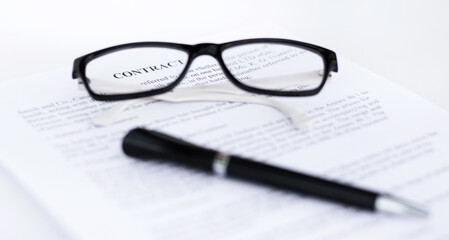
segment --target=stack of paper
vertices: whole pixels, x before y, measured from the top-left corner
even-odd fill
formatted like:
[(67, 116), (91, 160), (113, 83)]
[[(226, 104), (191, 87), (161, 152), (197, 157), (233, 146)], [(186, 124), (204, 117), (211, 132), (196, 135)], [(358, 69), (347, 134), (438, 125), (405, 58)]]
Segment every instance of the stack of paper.
[[(78, 91), (76, 81), (71, 80), (69, 68), (14, 81), (5, 82), (0, 85), (0, 100), (3, 104), (0, 143), (0, 162), (74, 239), (422, 239), (449, 239), (449, 188), (445, 185), (449, 180), (449, 144), (448, 112), (393, 84), (339, 57), (339, 72), (317, 97), (272, 98), (287, 104), (311, 118), (311, 125), (296, 129), (287, 118), (275, 109), (261, 105), (227, 102), (204, 102), (170, 103), (162, 101), (142, 101), (123, 113), (113, 124), (103, 127), (95, 126), (90, 119), (115, 104), (95, 101), (82, 91)], [(309, 197), (243, 182), (220, 178), (160, 161), (145, 162), (125, 156), (121, 149), (121, 139), (131, 129), (139, 126), (159, 130), (205, 146), (266, 161), (278, 165), (383, 192), (388, 192), (428, 205), (430, 217), (418, 218), (372, 213), (317, 200)]]

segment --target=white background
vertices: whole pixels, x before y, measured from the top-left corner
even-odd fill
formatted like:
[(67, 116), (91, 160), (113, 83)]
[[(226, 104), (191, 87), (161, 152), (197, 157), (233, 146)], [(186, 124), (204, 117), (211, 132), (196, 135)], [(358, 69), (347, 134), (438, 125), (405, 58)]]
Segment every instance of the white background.
[[(285, 37), (274, 35), (278, 28), (290, 32), (288, 36), (297, 40), (313, 43), (334, 50), (338, 56), (343, 56), (449, 110), (449, 79), (447, 71), (449, 67), (449, 1), (401, 1), (391, 0), (369, 1), (352, 0), (342, 1), (331, 0), (297, 1), (277, 0), (229, 1), (140, 1), (136, 0), (118, 1), (114, 0), (102, 1), (9, 1), (1, 0), (0, 9), (0, 82), (70, 65), (75, 58), (90, 52), (116, 44), (138, 41), (169, 41), (191, 43), (212, 41), (217, 34), (222, 35), (234, 29), (253, 29), (242, 36), (249, 37)], [(63, 235), (57, 228), (57, 223), (46, 217), (45, 213), (0, 165), (0, 239), (64, 239)], [(2, 108), (8, 108), (7, 103), (0, 103)]]

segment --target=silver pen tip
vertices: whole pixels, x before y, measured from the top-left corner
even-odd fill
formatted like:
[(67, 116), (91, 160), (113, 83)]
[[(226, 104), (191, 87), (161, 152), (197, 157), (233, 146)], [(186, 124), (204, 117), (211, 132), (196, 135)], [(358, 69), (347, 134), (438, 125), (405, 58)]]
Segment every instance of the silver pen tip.
[(402, 199), (387, 195), (381, 195), (376, 198), (375, 204), (375, 210), (380, 211), (396, 214), (406, 215), (410, 215), (420, 217), (426, 217), (430, 214), (424, 207), (414, 203), (412, 203)]

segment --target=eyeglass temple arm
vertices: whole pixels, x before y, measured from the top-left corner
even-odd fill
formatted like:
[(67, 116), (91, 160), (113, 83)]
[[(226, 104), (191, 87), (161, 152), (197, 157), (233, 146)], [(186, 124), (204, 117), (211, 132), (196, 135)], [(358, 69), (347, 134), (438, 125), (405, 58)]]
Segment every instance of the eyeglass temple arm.
[[(151, 97), (155, 99), (173, 102), (198, 101), (229, 101), (251, 103), (267, 105), (275, 108), (287, 115), (296, 126), (300, 126), (307, 122), (307, 118), (302, 114), (282, 103), (265, 97), (253, 96), (240, 96), (243, 94), (247, 94), (247, 92), (241, 90), (227, 83), (221, 83), (217, 84), (183, 88), (179, 88), (175, 92), (178, 96), (173, 96), (173, 91), (170, 98), (165, 94)], [(142, 100), (140, 98), (123, 102), (102, 113), (93, 119), (94, 123), (98, 125), (106, 125), (111, 123), (117, 115), (125, 110), (132, 105)], [(315, 70), (298, 74), (292, 74), (273, 77), (257, 78), (252, 80), (259, 82), (273, 82), (274, 77), (276, 80), (276, 84), (282, 83), (291, 83), (290, 81), (294, 78), (296, 85), (299, 78), (305, 78), (306, 79), (315, 77), (320, 71)], [(91, 83), (104, 89), (109, 88), (108, 90), (112, 92), (118, 92), (125, 88), (137, 91), (141, 91), (142, 87), (127, 83), (113, 84), (112, 86), (109, 82), (102, 80), (96, 79)], [(228, 93), (228, 95), (212, 95), (212, 92), (222, 93)], [(231, 99), (228, 97), (232, 94)]]
[(259, 104), (273, 107), (281, 112), (288, 117), (291, 122), (297, 127), (302, 127), (310, 121), (307, 116), (303, 114), (283, 103), (266, 97), (243, 95), (239, 95), (228, 93), (221, 93), (199, 90), (195, 93), (192, 91), (182, 91), (186, 89), (178, 89), (177, 91), (145, 98), (129, 100), (116, 105), (94, 117), (92, 120), (95, 125), (103, 126), (112, 123), (118, 114), (140, 101), (151, 99), (161, 100), (169, 102), (178, 102), (201, 101), (227, 101), (248, 103)]

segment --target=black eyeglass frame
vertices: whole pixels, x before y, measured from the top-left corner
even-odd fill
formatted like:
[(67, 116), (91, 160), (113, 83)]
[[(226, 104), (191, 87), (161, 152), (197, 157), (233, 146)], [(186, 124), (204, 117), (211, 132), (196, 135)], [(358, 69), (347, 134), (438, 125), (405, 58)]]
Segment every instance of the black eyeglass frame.
[[(141, 42), (131, 43), (114, 46), (93, 52), (75, 59), (73, 67), (72, 79), (81, 79), (90, 96), (96, 100), (107, 101), (123, 100), (147, 97), (168, 92), (178, 85), (186, 75), (194, 59), (199, 56), (204, 55), (209, 55), (216, 59), (226, 77), (237, 87), (248, 92), (276, 96), (310, 96), (318, 94), (322, 89), (331, 71), (338, 72), (337, 58), (335, 52), (325, 48), (308, 43), (285, 39), (269, 38), (259, 38), (255, 39), (249, 39), (233, 41), (220, 44), (204, 43), (192, 45), (164, 42)], [(324, 65), (323, 78), (321, 84), (315, 89), (303, 91), (280, 91), (255, 88), (244, 84), (235, 78), (226, 66), (222, 57), (223, 50), (240, 45), (251, 44), (255, 43), (275, 43), (292, 46), (304, 49), (315, 53), (322, 58)], [(189, 55), (184, 69), (174, 82), (162, 88), (141, 92), (122, 94), (104, 95), (95, 93), (89, 86), (89, 80), (86, 75), (86, 66), (92, 60), (111, 53), (122, 50), (143, 47), (157, 47), (173, 49), (184, 51)]]

